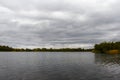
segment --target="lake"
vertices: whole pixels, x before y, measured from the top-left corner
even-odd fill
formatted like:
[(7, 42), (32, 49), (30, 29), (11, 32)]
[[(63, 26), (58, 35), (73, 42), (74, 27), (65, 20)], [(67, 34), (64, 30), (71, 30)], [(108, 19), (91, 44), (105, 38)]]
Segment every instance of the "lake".
[(100, 54), (96, 54), (89, 52), (0, 52), (0, 80), (119, 80), (120, 78), (120, 55), (115, 54), (117, 55)]

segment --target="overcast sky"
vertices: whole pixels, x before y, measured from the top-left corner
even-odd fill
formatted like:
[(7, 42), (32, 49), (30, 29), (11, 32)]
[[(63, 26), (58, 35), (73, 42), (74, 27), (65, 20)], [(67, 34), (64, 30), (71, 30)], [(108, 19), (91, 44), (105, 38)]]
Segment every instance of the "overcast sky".
[(52, 47), (56, 48), (65, 47), (82, 47), (87, 48), (92, 47), (95, 43), (99, 43), (105, 41), (119, 41), (120, 39), (120, 0), (0, 0), (0, 44), (2, 45), (6, 45), (14, 47), (32, 48), (39, 47)]

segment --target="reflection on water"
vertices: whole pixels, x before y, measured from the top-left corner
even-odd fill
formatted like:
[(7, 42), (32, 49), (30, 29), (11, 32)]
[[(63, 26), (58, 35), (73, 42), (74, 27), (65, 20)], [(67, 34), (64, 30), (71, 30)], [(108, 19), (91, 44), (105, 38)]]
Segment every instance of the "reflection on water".
[(113, 55), (107, 54), (95, 54), (95, 59), (96, 63), (106, 65), (111, 64), (112, 65), (116, 65), (116, 64), (120, 65), (120, 54), (111, 54)]
[(115, 80), (119, 80), (117, 79), (120, 78), (120, 54), (116, 54), (112, 55), (108, 54), (95, 54), (95, 60), (96, 64), (98, 64), (100, 68), (101, 65), (103, 70), (104, 69), (108, 71), (108, 72), (112, 74), (112, 78), (113, 76)]
[(55, 52), (51, 53), (22, 53), (24, 52), (20, 53), (0, 53), (0, 80), (119, 80), (120, 76), (119, 77), (120, 69), (119, 64), (120, 60), (119, 59), (119, 55), (110, 55), (96, 54), (88, 52), (84, 53), (79, 52), (59, 53)]

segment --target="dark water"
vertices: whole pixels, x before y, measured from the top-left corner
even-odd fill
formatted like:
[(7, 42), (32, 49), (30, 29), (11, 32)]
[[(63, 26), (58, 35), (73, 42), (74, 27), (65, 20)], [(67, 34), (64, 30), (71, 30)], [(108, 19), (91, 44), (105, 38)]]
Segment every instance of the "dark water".
[(78, 52), (56, 53), (58, 52), (52, 53), (30, 53), (11, 53), (2, 53), (1, 51), (0, 56), (0, 80), (119, 80), (120, 78), (120, 55), (111, 55), (99, 54), (89, 53), (91, 52), (85, 53)]

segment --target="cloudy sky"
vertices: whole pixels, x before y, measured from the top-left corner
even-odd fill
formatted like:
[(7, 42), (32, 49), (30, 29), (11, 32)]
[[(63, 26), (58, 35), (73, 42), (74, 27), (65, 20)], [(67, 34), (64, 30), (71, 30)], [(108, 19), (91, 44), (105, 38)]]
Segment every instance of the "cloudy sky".
[(119, 36), (120, 30), (120, 0), (0, 0), (0, 44), (2, 45), (6, 45), (14, 47), (32, 48), (39, 47), (52, 47), (56, 48), (67, 47), (82, 47), (87, 48), (92, 47), (95, 43), (99, 43), (105, 41), (119, 41), (120, 39), (120, 34)]

